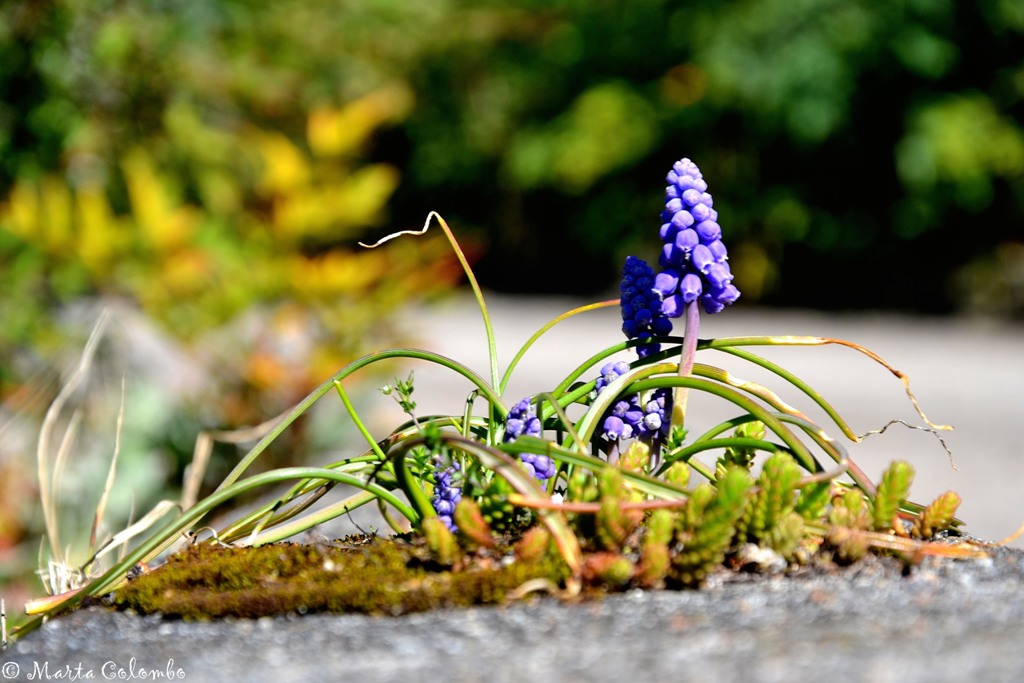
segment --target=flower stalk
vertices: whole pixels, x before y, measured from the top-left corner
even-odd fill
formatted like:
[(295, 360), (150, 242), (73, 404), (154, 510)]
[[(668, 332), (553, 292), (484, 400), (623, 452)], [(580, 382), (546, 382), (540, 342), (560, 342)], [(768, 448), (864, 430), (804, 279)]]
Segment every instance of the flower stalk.
[[(684, 340), (681, 352), (679, 370), (679, 376), (685, 378), (692, 374), (696, 355), (700, 321), (700, 313), (695, 300), (686, 305), (686, 323), (684, 331)], [(688, 395), (688, 389), (684, 386), (678, 386), (675, 391), (671, 425), (673, 429), (684, 427)]]

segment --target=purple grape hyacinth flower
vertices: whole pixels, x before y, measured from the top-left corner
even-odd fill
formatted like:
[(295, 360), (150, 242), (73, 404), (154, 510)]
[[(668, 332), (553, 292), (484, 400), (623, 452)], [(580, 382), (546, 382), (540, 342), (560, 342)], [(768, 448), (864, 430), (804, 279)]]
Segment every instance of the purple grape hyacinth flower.
[(630, 369), (629, 364), (623, 361), (605, 363), (600, 370), (600, 374), (595, 383), (595, 388), (598, 394), (607, 386)]
[(458, 528), (454, 521), (453, 515), (455, 508), (462, 496), (462, 488), (453, 482), (453, 477), (460, 469), (460, 465), (456, 462), (445, 468), (439, 459), (435, 467), (435, 477), (434, 494), (430, 500), (438, 516), (450, 531), (457, 532)]
[[(627, 338), (644, 340), (669, 334), (672, 330), (672, 324), (662, 309), (663, 290), (668, 291), (674, 289), (670, 274), (662, 273), (656, 278), (652, 267), (643, 260), (633, 256), (628, 256), (625, 263), (620, 289), (620, 305), (623, 322), (622, 329)], [(653, 342), (636, 346), (636, 351), (641, 358), (659, 351), (661, 345)]]
[[(600, 433), (601, 438), (610, 442), (632, 438), (633, 434), (633, 426), (642, 419), (642, 412), (638, 415), (639, 403), (628, 399), (622, 399), (617, 401), (608, 411), (604, 417)], [(598, 396), (610, 384), (630, 369), (628, 363), (621, 361), (606, 363), (600, 370), (600, 374), (595, 383), (595, 389)]]
[[(506, 443), (512, 442), (524, 434), (531, 436), (541, 437), (542, 431), (542, 424), (530, 402), (529, 398), (524, 398), (511, 409), (507, 417), (505, 434), (502, 440)], [(556, 462), (547, 456), (529, 453), (522, 453), (518, 455), (529, 472), (542, 483), (554, 476), (557, 470)]]
[(732, 284), (733, 276), (729, 267), (727, 249), (721, 240), (722, 230), (717, 221), (718, 215), (700, 170), (690, 159), (684, 158), (675, 163), (666, 178), (665, 207), (661, 215), (662, 223), (660, 235), (664, 243), (659, 262), (668, 277), (662, 278), (659, 274), (657, 291), (662, 298), (660, 313), (670, 319), (683, 315), (686, 305), (699, 299), (708, 314), (718, 313), (739, 298), (741, 292)]
[[(639, 395), (620, 397), (606, 413), (599, 434), (604, 441), (613, 442), (635, 438), (649, 441), (665, 437), (668, 433), (671, 414), (672, 395), (670, 390), (660, 389), (653, 392), (644, 404)], [(629, 370), (629, 365), (622, 361), (606, 363), (601, 369), (595, 387), (598, 395), (613, 381)]]
[(642, 440), (651, 441), (659, 441), (669, 435), (673, 397), (671, 389), (661, 388), (654, 391), (643, 407), (643, 416), (637, 436)]
[[(629, 400), (619, 400), (608, 410), (602, 425), (600, 435), (604, 440), (613, 442), (621, 439), (625, 440), (631, 438), (633, 434), (633, 425), (637, 422), (638, 418), (635, 410), (630, 411), (635, 407)], [(598, 395), (610, 384), (630, 369), (629, 364), (623, 361), (605, 363), (600, 370), (600, 374), (595, 383), (595, 388)]]

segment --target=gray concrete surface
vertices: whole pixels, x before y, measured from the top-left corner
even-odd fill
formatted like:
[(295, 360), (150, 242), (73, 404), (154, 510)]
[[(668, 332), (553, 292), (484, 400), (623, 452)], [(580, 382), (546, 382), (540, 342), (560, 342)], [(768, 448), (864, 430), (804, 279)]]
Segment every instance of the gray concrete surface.
[(983, 561), (927, 561), (906, 577), (894, 565), (870, 560), (839, 575), (808, 574), (788, 577), (716, 576), (703, 591), (625, 593), (595, 603), (563, 604), (549, 598), (505, 607), (446, 610), (395, 618), (352, 615), (310, 615), (243, 621), (191, 623), (89, 609), (51, 622), (11, 647), (0, 665), (3, 680), (166, 679), (196, 681), (381, 681), (466, 683), (543, 682), (602, 683), (606, 681), (753, 683), (819, 681), (880, 683), (1009, 682), (1024, 679), (1024, 599), (1021, 594), (1024, 552), (1002, 549)]

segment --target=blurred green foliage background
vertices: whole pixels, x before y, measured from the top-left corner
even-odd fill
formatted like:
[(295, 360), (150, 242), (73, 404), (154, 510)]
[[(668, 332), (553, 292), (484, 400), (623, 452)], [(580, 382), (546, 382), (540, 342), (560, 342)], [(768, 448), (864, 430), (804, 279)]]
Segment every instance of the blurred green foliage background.
[[(710, 178), (747, 302), (832, 307), (890, 307), (937, 312), (963, 307), (1020, 315), (1024, 192), (1024, 98), (1024, 9), (1016, 0), (852, 2), (834, 0), (515, 2), (485, 0), (412, 3), (395, 1), (140, 3), (48, 0), (6, 3), (0, 13), (0, 189), (4, 288), (22, 301), (4, 309), (5, 329), (25, 324), (25, 303), (112, 287), (161, 310), (174, 297), (199, 291), (199, 299), (165, 312), (169, 322), (186, 335), (282, 292), (283, 271), (252, 267), (262, 244), (308, 254), (351, 243), (357, 229), (415, 225), (433, 208), (486, 244), (480, 274), (486, 283), (503, 290), (594, 293), (612, 286), (623, 253), (647, 250), (659, 207), (661, 176), (677, 156), (692, 156)], [(179, 247), (191, 258), (166, 258)]]
[[(466, 237), (484, 286), (507, 291), (597, 294), (612, 290), (627, 252), (653, 259), (664, 173), (682, 155), (696, 160), (710, 183), (745, 304), (1024, 314), (1024, 4), (1016, 0), (894, 0), (882, 2), (839, 0), (463, 0), (207, 1), (9, 0), (0, 6), (0, 396), (10, 410), (25, 410), (28, 379), (70, 338), (60, 313), (81, 300), (117, 300), (144, 314), (163, 335), (203, 356), (204, 368), (218, 379), (219, 409), (194, 418), (192, 426), (232, 426), (257, 422), (294, 400), (350, 358), (394, 337), (383, 313), (452, 285), (460, 274), (437, 237), (365, 252), (354, 243), (420, 224), (435, 209)], [(211, 333), (232, 338), (229, 353), (209, 354)]]

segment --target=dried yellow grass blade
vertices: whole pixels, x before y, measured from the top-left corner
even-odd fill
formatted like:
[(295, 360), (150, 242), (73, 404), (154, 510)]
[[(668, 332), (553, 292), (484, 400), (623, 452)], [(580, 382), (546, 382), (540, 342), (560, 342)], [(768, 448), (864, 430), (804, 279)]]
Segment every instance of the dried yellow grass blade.
[(150, 528), (171, 509), (180, 509), (179, 503), (169, 500), (163, 500), (155, 505), (153, 509), (137, 522), (118, 533), (94, 556), (92, 561), (97, 560), (118, 546), (129, 541)]

